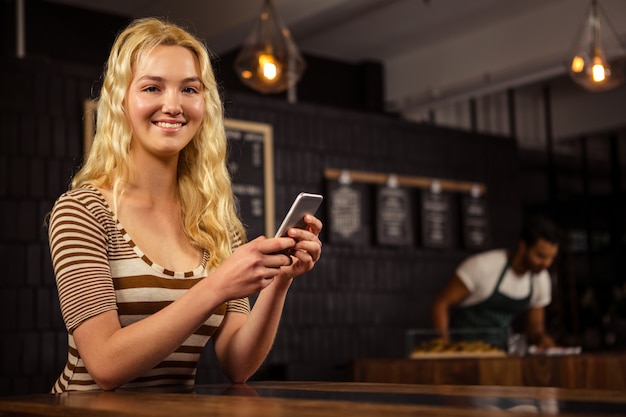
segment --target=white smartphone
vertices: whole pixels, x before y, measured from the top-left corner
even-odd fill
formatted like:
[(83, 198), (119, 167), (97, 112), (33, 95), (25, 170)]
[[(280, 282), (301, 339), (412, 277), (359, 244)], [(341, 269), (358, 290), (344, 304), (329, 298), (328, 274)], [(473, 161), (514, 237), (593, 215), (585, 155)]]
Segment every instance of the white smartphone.
[(288, 229), (293, 228), (305, 228), (304, 217), (305, 214), (309, 214), (314, 215), (321, 204), (323, 200), (323, 195), (301, 192), (295, 199), (277, 231), (274, 237), (280, 237), (287, 236)]

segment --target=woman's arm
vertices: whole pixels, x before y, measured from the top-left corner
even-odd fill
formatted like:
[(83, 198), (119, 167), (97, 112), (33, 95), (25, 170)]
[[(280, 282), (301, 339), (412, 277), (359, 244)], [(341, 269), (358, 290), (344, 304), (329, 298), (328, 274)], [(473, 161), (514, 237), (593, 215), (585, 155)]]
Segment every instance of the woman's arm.
[(234, 382), (244, 382), (253, 375), (265, 359), (271, 348), (278, 328), (288, 290), (294, 278), (312, 269), (314, 265), (320, 258), (322, 245), (318, 237), (323, 225), (316, 217), (307, 215), (305, 220), (308, 225), (306, 230), (298, 229), (290, 229), (289, 236), (297, 241), (291, 253), (292, 265), (283, 267), (269, 286), (261, 291), (249, 315), (233, 313), (227, 314), (223, 323), (214, 336), (215, 350), (222, 371)]
[(279, 324), (288, 288), (291, 284), (292, 278), (280, 283), (276, 278), (274, 283), (260, 293), (251, 311), (248, 315), (240, 313), (227, 313), (222, 324), (213, 337), (216, 355), (220, 368), (229, 379), (236, 383), (244, 383), (255, 373), (264, 361), (272, 346)]
[(155, 366), (175, 350), (196, 330), (204, 323), (221, 302), (217, 296), (210, 297), (203, 293), (203, 280), (177, 300), (156, 313), (126, 327), (121, 327), (116, 309), (88, 318), (74, 330), (73, 335), (78, 350), (89, 373), (96, 383), (104, 390), (114, 389), (132, 380)]

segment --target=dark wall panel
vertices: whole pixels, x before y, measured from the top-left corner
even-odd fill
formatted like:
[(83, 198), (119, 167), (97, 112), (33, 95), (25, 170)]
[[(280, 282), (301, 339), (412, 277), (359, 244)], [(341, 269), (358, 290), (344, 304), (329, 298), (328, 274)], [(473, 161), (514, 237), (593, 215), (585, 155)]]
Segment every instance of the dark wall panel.
[(0, 63), (0, 87), (7, 98), (0, 101), (2, 124), (0, 131), (0, 270), (0, 313), (2, 317), (0, 351), (0, 395), (47, 392), (66, 360), (66, 332), (60, 315), (44, 220), (56, 198), (67, 189), (72, 172), (80, 162), (82, 150), (82, 101), (89, 97), (91, 84), (98, 76), (99, 70), (79, 67), (58, 65), (43, 60), (20, 60), (1, 58)]

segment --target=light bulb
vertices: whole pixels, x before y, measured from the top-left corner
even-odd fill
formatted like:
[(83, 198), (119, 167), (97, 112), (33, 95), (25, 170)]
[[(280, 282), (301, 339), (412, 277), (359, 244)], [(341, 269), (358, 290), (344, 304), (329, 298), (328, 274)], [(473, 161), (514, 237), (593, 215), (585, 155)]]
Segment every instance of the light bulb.
[(274, 11), (271, 0), (264, 0), (260, 16), (249, 35), (245, 40), (241, 50), (235, 60), (234, 66), (242, 83), (263, 94), (274, 94), (282, 92), (296, 84), (299, 80), (306, 65), (287, 29)]
[(597, 56), (595, 57), (594, 58), (594, 62), (592, 68), (592, 77), (594, 82), (599, 83), (604, 81), (606, 77), (606, 70), (601, 58)]
[(261, 76), (268, 81), (273, 81), (277, 79), (279, 71), (279, 67), (276, 60), (274, 56), (270, 54), (263, 53), (259, 55), (258, 59), (259, 67), (259, 71)]
[(270, 80), (274, 80), (277, 76), (277, 72), (276, 65), (270, 62), (266, 62), (268, 63), (263, 64), (263, 73), (264, 77)]
[(584, 67), (584, 60), (581, 56), (577, 55), (572, 59), (571, 66), (571, 70), (576, 73), (581, 73)]
[(592, 1), (579, 32), (572, 54), (567, 62), (569, 75), (577, 83), (590, 92), (600, 92), (607, 91), (616, 87), (624, 81), (626, 74), (626, 49), (622, 43), (619, 36), (612, 27), (605, 13), (601, 10), (597, 0)]

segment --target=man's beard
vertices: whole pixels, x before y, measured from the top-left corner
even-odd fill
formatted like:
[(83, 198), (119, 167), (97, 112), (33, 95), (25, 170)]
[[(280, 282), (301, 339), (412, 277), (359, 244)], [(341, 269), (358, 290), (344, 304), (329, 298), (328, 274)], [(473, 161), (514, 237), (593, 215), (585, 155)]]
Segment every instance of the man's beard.
[(535, 274), (539, 273), (544, 269), (542, 265), (537, 265), (532, 262), (527, 252), (524, 257), (524, 264), (526, 268), (526, 269)]

